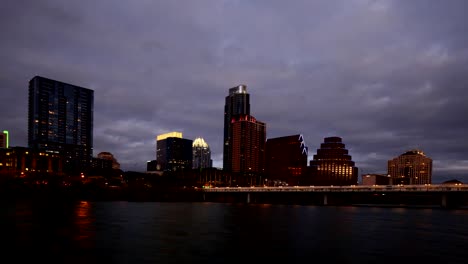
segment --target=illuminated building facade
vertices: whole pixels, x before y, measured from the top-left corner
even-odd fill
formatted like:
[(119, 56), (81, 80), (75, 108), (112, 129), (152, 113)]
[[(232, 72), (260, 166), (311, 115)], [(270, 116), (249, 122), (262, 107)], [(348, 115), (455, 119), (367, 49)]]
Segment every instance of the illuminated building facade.
[(232, 172), (246, 174), (260, 174), (264, 173), (264, 166), (266, 131), (266, 124), (257, 120), (253, 117), (249, 115), (239, 115), (232, 118), (231, 129), (232, 130), (230, 144), (232, 148), (232, 155), (230, 167)]
[(319, 149), (317, 149), (317, 153), (310, 162), (309, 171), (307, 177), (310, 184), (323, 186), (336, 185), (341, 186), (357, 184), (358, 178), (358, 169), (353, 161), (340, 137), (327, 137), (321, 145)]
[(9, 148), (9, 132), (6, 130), (4, 130), (3, 133), (0, 133), (0, 148)]
[(303, 174), (307, 166), (308, 149), (304, 141), (303, 136), (298, 134), (299, 135), (294, 135), (267, 139), (265, 148), (266, 150), (265, 167), (266, 177), (271, 180), (279, 180), (288, 183), (288, 185), (299, 185)]
[(393, 159), (388, 161), (388, 174), (390, 175), (393, 184), (431, 184), (432, 172), (432, 159), (428, 157), (420, 150), (414, 150), (408, 151), (397, 157)]
[(247, 92), (247, 85), (240, 85), (229, 89), (229, 95), (225, 99), (224, 122), (224, 130), (223, 153), (223, 169), (227, 171), (232, 171), (232, 149), (231, 145), (232, 129), (231, 130), (232, 122), (232, 118), (241, 115), (250, 115), (250, 96)]
[(192, 148), (193, 154), (193, 160), (192, 165), (194, 169), (210, 168), (212, 167), (211, 152), (209, 146), (205, 141), (203, 138), (196, 138), (193, 142)]
[(15, 147), (7, 149), (0, 149), (0, 176), (19, 177), (54, 175), (62, 175), (63, 165), (63, 157), (58, 154), (22, 147)]
[(162, 171), (174, 171), (187, 170), (192, 168), (192, 140), (182, 138), (182, 133), (178, 132), (174, 134), (169, 133), (157, 136), (156, 149), (156, 159), (158, 165)]
[(63, 155), (65, 158), (64, 170), (69, 173), (79, 173), (89, 167), (92, 156), (93, 144), (93, 113), (94, 91), (89, 89), (38, 76), (30, 79), (29, 86), (28, 134), (28, 144), (30, 148)]

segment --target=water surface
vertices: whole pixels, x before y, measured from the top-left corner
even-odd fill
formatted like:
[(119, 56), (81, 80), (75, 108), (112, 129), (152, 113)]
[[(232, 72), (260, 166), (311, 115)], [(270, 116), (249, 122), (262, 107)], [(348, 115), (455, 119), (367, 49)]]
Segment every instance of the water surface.
[(467, 244), (468, 240), (468, 210), (415, 209), (403, 208), (295, 206), (277, 205), (259, 205), (208, 203), (149, 203), (115, 202), (53, 202), (36, 201), (11, 203), (3, 205), (2, 228), (5, 257), (10, 256), (18, 262), (37, 261), (69, 263), (225, 263), (283, 261), (288, 263), (321, 262), (325, 260), (334, 263), (395, 263), (403, 261), (458, 263), (465, 263), (468, 258)]

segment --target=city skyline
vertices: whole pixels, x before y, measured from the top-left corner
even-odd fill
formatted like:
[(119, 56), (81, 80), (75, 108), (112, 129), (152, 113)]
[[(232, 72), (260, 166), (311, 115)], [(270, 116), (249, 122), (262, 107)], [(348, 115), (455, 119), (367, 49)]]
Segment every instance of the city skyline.
[(94, 154), (105, 151), (112, 153), (125, 170), (145, 171), (146, 161), (154, 158), (155, 136), (169, 131), (182, 131), (187, 138), (203, 137), (210, 146), (214, 167), (222, 167), (224, 98), (230, 87), (245, 84), (251, 97), (251, 113), (268, 125), (267, 138), (302, 134), (309, 148), (308, 162), (313, 158), (310, 150), (317, 149), (324, 138), (334, 136), (342, 137), (361, 174), (386, 173), (388, 160), (411, 149), (420, 149), (433, 159), (433, 183), (456, 178), (464, 182), (468, 177), (468, 142), (465, 135), (468, 130), (467, 79), (465, 72), (468, 64), (468, 43), (466, 34), (465, 1), (436, 2), (400, 1), (359, 1), (269, 2), (209, 1), (197, 3), (153, 2), (130, 2), (112, 5), (107, 1), (82, 1), (65, 5), (60, 1), (41, 1), (8, 2), (1, 10), (0, 27), (7, 41), (0, 43), (3, 73), (0, 77), (0, 113), (0, 130), (9, 130), (9, 146), (27, 146), (27, 89), (29, 79), (38, 75), (94, 90)]

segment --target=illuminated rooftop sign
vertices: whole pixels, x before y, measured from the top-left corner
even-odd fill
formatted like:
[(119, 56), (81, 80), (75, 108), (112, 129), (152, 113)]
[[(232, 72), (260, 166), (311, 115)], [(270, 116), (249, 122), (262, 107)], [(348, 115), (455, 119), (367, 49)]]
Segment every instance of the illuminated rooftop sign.
[(178, 138), (182, 138), (182, 132), (170, 132), (168, 133), (167, 133), (159, 135), (156, 137), (157, 141), (167, 139), (165, 138), (173, 137)]

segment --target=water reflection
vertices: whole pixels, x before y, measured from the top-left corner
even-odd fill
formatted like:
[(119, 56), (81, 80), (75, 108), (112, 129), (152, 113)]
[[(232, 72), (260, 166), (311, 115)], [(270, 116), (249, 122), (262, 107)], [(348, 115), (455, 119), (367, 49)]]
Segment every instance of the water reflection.
[(93, 224), (95, 220), (91, 212), (92, 208), (90, 203), (86, 201), (82, 201), (76, 205), (75, 210), (74, 224), (76, 232), (73, 236), (74, 241), (77, 243), (80, 248), (92, 248), (94, 240), (93, 239), (95, 236), (95, 229)]
[(2, 222), (2, 244), (7, 245), (5, 258), (10, 255), (18, 262), (25, 262), (43, 260), (61, 263), (72, 263), (95, 262), (95, 245), (94, 240), (95, 234), (93, 210), (92, 204), (85, 202), (59, 201), (48, 199), (38, 199), (31, 201), (23, 201), (13, 202), (3, 206), (9, 213), (1, 216)]

